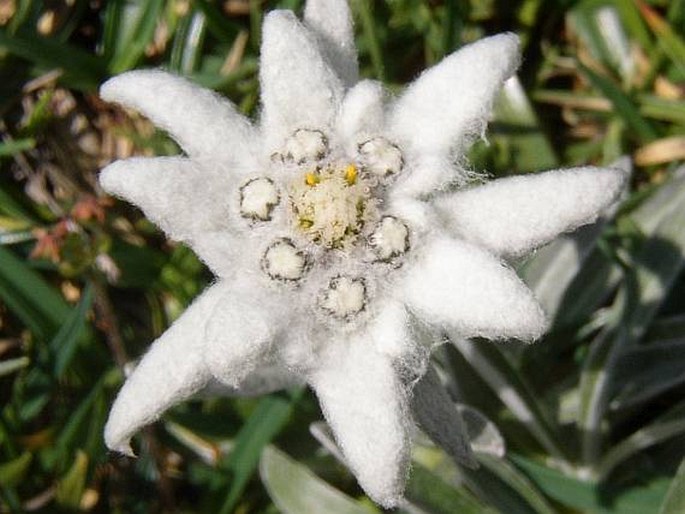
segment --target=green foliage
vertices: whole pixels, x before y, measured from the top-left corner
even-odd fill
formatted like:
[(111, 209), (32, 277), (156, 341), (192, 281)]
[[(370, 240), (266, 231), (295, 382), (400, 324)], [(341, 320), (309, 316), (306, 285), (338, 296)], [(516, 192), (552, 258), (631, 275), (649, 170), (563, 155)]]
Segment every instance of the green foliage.
[[(258, 51), (264, 9), (302, 7), (302, 0), (251, 1), (173, 0), (90, 2), (27, 1), (3, 2), (0, 14), (0, 433), (0, 512), (151, 512), (372, 513), (381, 511), (362, 495), (348, 471), (333, 457), (338, 453), (310, 392), (297, 390), (256, 399), (203, 398), (178, 407), (134, 441), (140, 457), (135, 461), (107, 454), (102, 441), (103, 424), (126, 369), (212, 279), (190, 249), (167, 241), (137, 210), (104, 197), (95, 182), (102, 164), (137, 153), (174, 154), (177, 146), (146, 121), (101, 102), (96, 87), (109, 76), (137, 67), (163, 67), (220, 91), (250, 116), (258, 112)], [(456, 341), (441, 348), (435, 362), (455, 400), (478, 409), (469, 424), (481, 466), (478, 470), (461, 469), (445, 453), (419, 438), (402, 512), (612, 513), (675, 514), (685, 510), (684, 444), (685, 422), (685, 305), (683, 268), (685, 251), (685, 93), (685, 0), (503, 1), (350, 0), (355, 18), (362, 76), (386, 81), (394, 91), (455, 49), (482, 36), (508, 30), (522, 37), (524, 56), (522, 69), (497, 101), (487, 144), (477, 144), (471, 154), (473, 166), (498, 176), (582, 163), (609, 164), (626, 155), (634, 165), (631, 192), (607, 219), (558, 240), (518, 266), (554, 322), (545, 340), (533, 346)]]

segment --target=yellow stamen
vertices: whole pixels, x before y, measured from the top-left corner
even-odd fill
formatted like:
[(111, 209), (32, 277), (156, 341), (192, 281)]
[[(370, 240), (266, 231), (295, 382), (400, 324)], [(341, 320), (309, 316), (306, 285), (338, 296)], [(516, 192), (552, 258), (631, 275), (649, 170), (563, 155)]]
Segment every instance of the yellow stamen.
[(357, 173), (357, 169), (355, 165), (354, 164), (350, 164), (346, 167), (345, 172), (345, 179), (349, 186), (356, 184)]
[(305, 174), (305, 183), (310, 186), (314, 186), (320, 182), (320, 179), (318, 175), (314, 172), (309, 172)]

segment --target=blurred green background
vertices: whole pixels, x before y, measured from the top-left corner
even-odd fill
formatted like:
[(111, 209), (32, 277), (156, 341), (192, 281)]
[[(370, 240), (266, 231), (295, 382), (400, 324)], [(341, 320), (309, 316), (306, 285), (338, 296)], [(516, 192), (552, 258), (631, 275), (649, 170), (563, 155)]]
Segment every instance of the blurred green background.
[[(296, 390), (254, 399), (209, 398), (178, 406), (137, 438), (138, 460), (108, 454), (102, 440), (102, 427), (125, 370), (212, 279), (191, 251), (166, 239), (138, 210), (103, 195), (97, 184), (98, 169), (117, 158), (179, 152), (172, 141), (143, 118), (100, 101), (96, 89), (107, 77), (137, 67), (163, 67), (223, 93), (251, 116), (258, 112), (258, 54), (261, 18), (268, 9), (302, 9), (302, 2), (241, 0), (62, 1), (0, 0), (0, 512), (379, 513), (379, 509), (363, 496), (351, 474), (324, 449), (331, 446), (316, 402), (309, 391)], [(514, 31), (522, 37), (524, 57), (518, 79), (510, 82), (497, 104), (488, 140), (472, 149), (473, 166), (496, 176), (585, 163), (633, 165), (631, 191), (610, 219), (558, 241), (517, 265), (555, 322), (550, 334), (537, 345), (465, 343), (444, 345), (434, 359), (447, 388), (465, 411), (482, 466), (476, 471), (458, 468), (442, 451), (420, 437), (408, 487), (405, 513), (570, 513), (681, 514), (685, 512), (685, 292), (682, 269), (685, 242), (685, 114), (685, 1), (681, 0), (424, 0), (352, 1), (363, 76), (384, 80), (394, 91), (462, 44), (502, 31)]]

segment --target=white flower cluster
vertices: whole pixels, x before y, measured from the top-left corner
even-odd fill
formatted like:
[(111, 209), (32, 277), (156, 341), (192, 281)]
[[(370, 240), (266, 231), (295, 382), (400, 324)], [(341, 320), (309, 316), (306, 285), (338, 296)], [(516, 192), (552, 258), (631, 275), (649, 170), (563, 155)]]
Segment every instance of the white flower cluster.
[(111, 79), (101, 89), (102, 98), (140, 111), (175, 138), (185, 153), (184, 157), (136, 158), (113, 163), (101, 173), (102, 188), (135, 204), (172, 237), (190, 244), (218, 278), (150, 349), (124, 385), (112, 409), (104, 434), (109, 448), (130, 453), (129, 440), (140, 427), (157, 419), (166, 409), (218, 381), (248, 394), (303, 381), (312, 387), (348, 463), (367, 494), (388, 508), (401, 501), (415, 416), (430, 431), (434, 423), (424, 407), (432, 401), (415, 401), (414, 385), (427, 372), (427, 358), (446, 327), (464, 337), (536, 339), (545, 329), (545, 317), (534, 297), (503, 259), (520, 256), (550, 241), (560, 233), (591, 222), (616, 199), (626, 178), (621, 171), (587, 167), (498, 180), (472, 188), (463, 155), (472, 141), (482, 136), (496, 91), (515, 71), (519, 59), (517, 38), (510, 33), (488, 38), (459, 50), (422, 75), (398, 98), (389, 98), (380, 83), (359, 80), (350, 14), (345, 0), (309, 0), (302, 23), (289, 11), (273, 11), (265, 17), (261, 55), (262, 116), (257, 126), (238, 113), (230, 102), (181, 78), (159, 71), (133, 71)]

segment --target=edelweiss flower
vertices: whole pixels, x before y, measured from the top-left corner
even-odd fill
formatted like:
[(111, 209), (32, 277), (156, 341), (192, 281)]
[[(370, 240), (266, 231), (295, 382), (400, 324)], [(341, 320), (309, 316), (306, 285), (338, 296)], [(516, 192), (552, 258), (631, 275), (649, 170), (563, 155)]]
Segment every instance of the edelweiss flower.
[[(495, 93), (516, 69), (519, 58), (517, 38), (511, 34), (495, 36), (465, 47), (420, 76), (400, 97), (388, 100), (381, 85), (371, 81), (358, 81), (351, 18), (344, 0), (309, 1), (303, 24), (289, 11), (273, 11), (265, 17), (261, 55), (262, 116), (257, 127), (237, 112), (231, 103), (178, 77), (159, 71), (132, 71), (108, 81), (100, 90), (103, 98), (140, 111), (173, 136), (187, 155), (178, 157), (138, 158), (112, 163), (100, 175), (104, 190), (133, 202), (173, 238), (188, 243), (217, 275), (217, 281), (156, 341), (124, 385), (112, 409), (104, 434), (108, 447), (130, 454), (129, 440), (140, 427), (157, 419), (166, 409), (218, 381), (241, 390), (262, 390), (296, 379), (311, 385), (348, 463), (364, 489), (377, 503), (392, 507), (401, 499), (408, 463), (413, 409), (430, 434), (437, 422), (424, 413), (434, 398), (411, 398), (415, 383), (426, 373), (430, 350), (446, 328), (465, 337), (536, 339), (545, 330), (545, 317), (534, 296), (502, 259), (521, 256), (564, 232), (595, 220), (599, 212), (615, 200), (625, 179), (621, 171), (588, 167), (499, 180), (472, 186), (463, 156), (471, 141), (482, 135)], [(264, 382), (264, 370), (281, 370), (276, 384)]]

